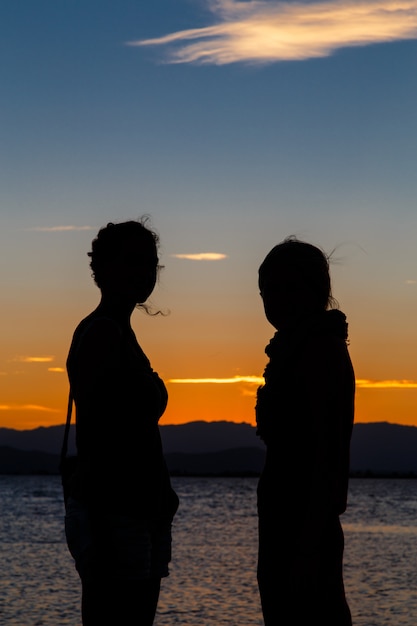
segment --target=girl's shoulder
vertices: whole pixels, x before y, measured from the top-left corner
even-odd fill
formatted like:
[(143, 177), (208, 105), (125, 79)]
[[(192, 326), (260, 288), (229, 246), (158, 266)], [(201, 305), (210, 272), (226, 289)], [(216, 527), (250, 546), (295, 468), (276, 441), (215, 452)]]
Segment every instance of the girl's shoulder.
[(325, 386), (338, 383), (343, 380), (350, 385), (353, 384), (355, 376), (353, 367), (346, 341), (340, 337), (330, 335), (312, 336), (305, 343), (300, 355), (299, 368), (311, 385)]

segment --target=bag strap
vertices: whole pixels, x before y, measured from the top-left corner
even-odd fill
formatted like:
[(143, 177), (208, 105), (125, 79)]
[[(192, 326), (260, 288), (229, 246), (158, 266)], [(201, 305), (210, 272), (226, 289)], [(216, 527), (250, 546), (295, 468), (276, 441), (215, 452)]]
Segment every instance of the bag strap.
[(67, 414), (64, 434), (60, 458), (61, 462), (61, 468), (65, 458), (67, 454), (68, 447), (68, 443), (70, 428), (72, 414), (73, 398), (71, 387), (69, 391), (68, 401)]

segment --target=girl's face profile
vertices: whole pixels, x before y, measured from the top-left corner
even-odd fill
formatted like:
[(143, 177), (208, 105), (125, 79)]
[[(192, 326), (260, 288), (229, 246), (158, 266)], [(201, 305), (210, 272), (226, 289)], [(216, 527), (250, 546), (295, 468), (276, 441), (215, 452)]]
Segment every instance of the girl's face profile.
[(263, 302), (265, 314), (268, 321), (277, 329), (293, 324), (311, 310), (312, 302), (312, 296), (310, 287), (303, 278), (302, 274), (297, 268), (289, 266), (283, 266), (278, 268), (273, 272), (269, 271), (260, 277), (259, 284), (260, 292)]

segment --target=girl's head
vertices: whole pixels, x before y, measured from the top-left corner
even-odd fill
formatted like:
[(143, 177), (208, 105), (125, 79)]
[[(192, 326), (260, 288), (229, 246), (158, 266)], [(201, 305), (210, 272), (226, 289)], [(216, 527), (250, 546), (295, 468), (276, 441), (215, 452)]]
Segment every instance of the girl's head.
[(159, 267), (158, 262), (158, 250), (159, 236), (145, 225), (149, 219), (145, 217), (138, 221), (131, 220), (119, 223), (109, 223), (99, 231), (97, 236), (92, 243), (92, 250), (87, 254), (91, 258), (90, 265), (94, 281), (102, 292), (116, 291), (119, 295), (134, 298), (137, 304), (142, 304), (151, 294), (155, 286)]
[(329, 266), (329, 260), (326, 254), (314, 245), (301, 241), (294, 237), (289, 237), (273, 248), (266, 256), (259, 269), (259, 287), (268, 321), (276, 328), (290, 325), (305, 317), (324, 311), (333, 304)]

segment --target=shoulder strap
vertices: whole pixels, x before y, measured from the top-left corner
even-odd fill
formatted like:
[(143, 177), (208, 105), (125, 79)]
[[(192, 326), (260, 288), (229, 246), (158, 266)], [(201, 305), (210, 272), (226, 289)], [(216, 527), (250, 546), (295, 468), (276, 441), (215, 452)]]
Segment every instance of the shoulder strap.
[[(68, 443), (70, 428), (72, 412), (73, 400), (73, 396), (72, 391), (70, 386), (68, 400), (67, 415), (62, 446), (61, 450), (60, 461), (62, 466), (63, 462), (66, 457), (68, 448)], [(80, 344), (83, 338), (87, 331), (97, 319), (107, 319), (115, 323), (121, 335), (122, 333), (119, 324), (111, 318), (106, 316), (100, 316), (91, 318), (79, 337), (74, 354), (76, 354), (78, 350)]]
[(67, 415), (63, 440), (61, 452), (61, 466), (67, 454), (69, 433), (71, 421), (73, 401), (73, 397), (71, 387), (69, 391)]
[[(61, 466), (67, 454), (68, 446), (68, 440), (69, 436), (72, 412), (73, 400), (73, 396), (72, 391), (70, 386), (68, 400), (67, 415), (64, 434), (62, 446), (61, 451)], [(86, 332), (91, 327), (95, 320), (102, 319), (106, 319), (112, 321), (117, 327), (121, 335), (123, 334), (121, 329), (119, 325), (116, 321), (109, 317), (103, 315), (101, 316), (93, 317), (89, 321), (78, 339), (77, 345), (74, 354), (76, 354), (82, 339)]]

